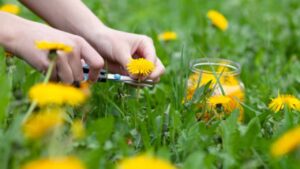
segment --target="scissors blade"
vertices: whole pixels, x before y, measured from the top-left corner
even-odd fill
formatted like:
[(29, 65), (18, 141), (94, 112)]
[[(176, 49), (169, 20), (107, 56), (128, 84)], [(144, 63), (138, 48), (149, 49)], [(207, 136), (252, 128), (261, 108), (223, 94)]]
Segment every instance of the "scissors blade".
[[(143, 81), (140, 82), (131, 78), (131, 77), (118, 74), (113, 74), (109, 73), (108, 74), (106, 70), (102, 69), (99, 74), (97, 82), (106, 82), (108, 80), (112, 81), (121, 82), (132, 85), (136, 86), (147, 87), (153, 87), (154, 83), (152, 80), (147, 79)], [(86, 81), (88, 79), (88, 75), (89, 69), (88, 65), (84, 65), (83, 67), (84, 77)]]
[(107, 77), (107, 80), (118, 81), (126, 83), (131, 85), (138, 86), (147, 87), (151, 87), (155, 84), (154, 83), (153, 81), (148, 79), (140, 82), (131, 78), (131, 77), (118, 74), (112, 74), (108, 73), (106, 77)]

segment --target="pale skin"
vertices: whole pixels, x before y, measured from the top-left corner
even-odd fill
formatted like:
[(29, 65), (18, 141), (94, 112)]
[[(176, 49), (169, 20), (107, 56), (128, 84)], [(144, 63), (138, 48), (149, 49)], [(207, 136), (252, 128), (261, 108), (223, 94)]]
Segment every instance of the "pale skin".
[(7, 50), (19, 56), (36, 69), (44, 73), (46, 72), (50, 63), (48, 56), (49, 51), (41, 50), (35, 46), (35, 42), (39, 40), (44, 40), (52, 42), (60, 42), (69, 45), (73, 47), (73, 51), (67, 54), (63, 52), (57, 52), (56, 66), (52, 74), (52, 80), (59, 80), (66, 83), (71, 83), (76, 80), (79, 81), (83, 79), (83, 76), (81, 66), (81, 58), (91, 67), (91, 71), (89, 75), (89, 80), (94, 81), (97, 79), (99, 71), (103, 67), (104, 63), (102, 58), (84, 39), (79, 36), (64, 32), (36, 22), (29, 21), (13, 15), (2, 12), (0, 12), (1, 27), (0, 28), (0, 44)]
[[(1, 22), (7, 18), (7, 24), (18, 25), (16, 26), (7, 26), (7, 30), (16, 29), (18, 30), (12, 30), (12, 36), (4, 37), (2, 39), (7, 39), (1, 41), (1, 37), (2, 28), (0, 28), (0, 43), (7, 49), (19, 55), (34, 67), (42, 71), (46, 68), (49, 63), (39, 57), (33, 57), (42, 55), (46, 59), (47, 52), (36, 49), (33, 42), (37, 40), (43, 40), (56, 41), (68, 44), (76, 48), (75, 52), (68, 54), (60, 52), (57, 63), (57, 69), (53, 73), (53, 77), (64, 82), (70, 83), (73, 81), (79, 81), (83, 80), (83, 74), (80, 60), (83, 59), (86, 63), (90, 65), (91, 71), (89, 76), (90, 80), (95, 81), (100, 69), (104, 67), (104, 62), (111, 72), (124, 74), (128, 74), (125, 67), (133, 56), (142, 57), (155, 63), (155, 69), (147, 78), (158, 82), (160, 77), (164, 72), (164, 67), (160, 60), (157, 56), (155, 50), (152, 40), (147, 36), (128, 33), (112, 29), (106, 26), (79, 0), (21, 0), (21, 2), (49, 23), (53, 28), (21, 19), (17, 17), (6, 14), (0, 13), (0, 18)], [(17, 38), (14, 32), (19, 32)]]

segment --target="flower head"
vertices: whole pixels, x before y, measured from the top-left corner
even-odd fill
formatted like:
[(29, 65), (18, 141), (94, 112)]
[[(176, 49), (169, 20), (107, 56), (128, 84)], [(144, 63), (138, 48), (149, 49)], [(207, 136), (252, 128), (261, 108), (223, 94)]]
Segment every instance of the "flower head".
[(150, 74), (153, 70), (154, 68), (154, 64), (150, 61), (147, 60), (143, 58), (139, 58), (137, 59), (131, 59), (131, 60), (127, 65), (127, 69), (130, 74), (140, 76), (146, 76)]
[(2, 6), (0, 6), (0, 11), (9, 13), (14, 14), (16, 15), (20, 13), (20, 9), (19, 6), (12, 4), (6, 4)]
[(162, 41), (169, 41), (176, 40), (177, 39), (177, 35), (176, 32), (164, 32), (158, 35), (158, 39)]
[(231, 104), (232, 106), (232, 101), (233, 101), (231, 97), (220, 95), (216, 96), (213, 96), (208, 99), (208, 104), (211, 109), (223, 108), (225, 111), (230, 112), (233, 110)]
[(85, 169), (85, 167), (82, 162), (78, 159), (74, 157), (62, 157), (58, 158), (48, 158), (32, 161), (24, 165), (21, 169)]
[(79, 105), (85, 101), (87, 97), (86, 94), (79, 89), (72, 86), (60, 84), (50, 83), (46, 83), (48, 84), (40, 83), (42, 84), (37, 84), (31, 88), (29, 92), (29, 96), (30, 100), (36, 102), (39, 106), (52, 105), (50, 104), (59, 105), (67, 104), (73, 106)]
[(75, 120), (72, 125), (71, 128), (71, 130), (73, 138), (78, 139), (83, 138), (85, 135), (85, 130), (84, 125), (81, 120)]
[(54, 42), (42, 41), (36, 41), (35, 44), (36, 42), (36, 46), (38, 49), (45, 50), (59, 50), (63, 51), (67, 53), (69, 53), (73, 51), (73, 48), (71, 46), (63, 44), (63, 43)]
[(210, 10), (209, 12), (208, 10), (207, 16), (215, 26), (223, 31), (226, 31), (228, 28), (228, 22), (226, 18), (222, 14), (215, 10)]
[(151, 156), (145, 155), (141, 155), (123, 160), (118, 164), (117, 169), (175, 169), (177, 168), (170, 163), (170, 162), (156, 158)]
[(217, 72), (216, 71), (217, 77), (212, 73), (208, 72), (210, 73), (193, 73), (193, 74), (189, 76), (187, 90), (187, 100), (191, 100), (193, 95), (197, 88), (207, 84), (207, 83), (211, 81), (210, 88), (212, 88), (216, 85), (215, 94), (221, 95), (223, 93), (217, 92), (220, 91), (220, 86), (217, 81), (218, 78), (220, 83), (221, 84), (224, 91), (225, 91), (226, 95), (228, 95), (239, 98), (239, 99), (243, 101), (244, 95), (243, 91), (239, 85), (239, 80), (233, 75), (221, 74)]
[(300, 126), (299, 126), (295, 128), (290, 130), (285, 133), (274, 142), (271, 147), (271, 154), (276, 157), (279, 157), (288, 153), (296, 148), (300, 145)]
[(233, 97), (229, 96), (217, 95), (213, 96), (211, 96), (208, 100), (208, 107), (210, 110), (211, 111), (219, 111), (226, 114), (230, 114), (233, 110), (238, 109), (240, 113), (239, 116), (239, 121), (243, 121), (244, 116), (244, 112), (242, 107), (238, 101)]
[(291, 109), (295, 110), (300, 111), (300, 100), (295, 97), (296, 96), (288, 95), (279, 95), (277, 98), (273, 99), (272, 100), (270, 104), (269, 103), (269, 107), (272, 111), (277, 112), (281, 110), (286, 106)]
[(26, 138), (32, 139), (36, 139), (41, 137), (45, 135), (57, 127), (58, 127), (63, 124), (63, 111), (59, 109), (48, 109), (50, 110), (43, 111), (31, 116), (23, 125), (23, 132)]

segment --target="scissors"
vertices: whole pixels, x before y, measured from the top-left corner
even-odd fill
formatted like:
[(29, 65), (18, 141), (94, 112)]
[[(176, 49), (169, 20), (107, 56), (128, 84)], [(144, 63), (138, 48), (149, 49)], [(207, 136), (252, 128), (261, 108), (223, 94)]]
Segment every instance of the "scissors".
[[(124, 75), (108, 73), (107, 70), (103, 69), (102, 69), (99, 74), (97, 82), (105, 82), (110, 81), (121, 82), (135, 86), (140, 87), (153, 87), (154, 85), (154, 84), (153, 80), (149, 80), (149, 79), (139, 82), (138, 81), (133, 79), (128, 76), (124, 76)], [(83, 65), (84, 79), (87, 80), (88, 78), (89, 68), (90, 67), (86, 64)]]

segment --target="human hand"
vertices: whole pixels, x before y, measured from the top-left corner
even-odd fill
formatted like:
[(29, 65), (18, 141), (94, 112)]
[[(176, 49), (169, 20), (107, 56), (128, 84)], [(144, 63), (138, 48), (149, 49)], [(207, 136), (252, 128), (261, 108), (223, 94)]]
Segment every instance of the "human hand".
[(49, 51), (43, 50), (38, 49), (35, 45), (36, 41), (44, 41), (61, 43), (72, 47), (73, 50), (69, 53), (61, 51), (57, 51), (56, 64), (51, 76), (51, 80), (60, 81), (67, 83), (72, 83), (75, 81), (81, 81), (84, 79), (81, 61), (82, 58), (90, 67), (89, 79), (93, 81), (97, 80), (100, 70), (104, 64), (103, 60), (99, 54), (82, 38), (78, 36), (60, 31), (45, 25), (29, 21), (17, 17), (7, 16), (8, 20), (11, 19), (10, 23), (6, 24), (11, 26), (6, 29), (14, 29), (7, 32), (11, 32), (11, 36), (10, 40), (4, 43), (5, 48), (11, 52), (19, 56), (35, 68), (42, 72), (46, 72), (49, 66), (50, 61), (48, 58)]
[(128, 73), (126, 67), (132, 57), (133, 58), (142, 57), (154, 63), (155, 68), (151, 74), (147, 78), (155, 81), (155, 82), (159, 81), (161, 75), (164, 73), (165, 69), (162, 63), (158, 57), (157, 57), (154, 45), (152, 39), (146, 36), (123, 32), (111, 29), (107, 27), (103, 26), (101, 29), (100, 33), (95, 35), (93, 39), (90, 38), (89, 41), (101, 55), (105, 59), (108, 69), (113, 72), (127, 75)]
[(63, 0), (65, 1), (57, 0), (45, 1), (25, 0), (20, 1), (48, 22), (48, 23), (57, 28), (84, 37), (101, 55), (105, 60), (109, 70), (115, 73), (127, 74), (126, 66), (132, 57), (142, 57), (154, 63), (155, 67), (154, 71), (149, 76), (143, 78), (148, 78), (158, 82), (160, 76), (164, 73), (164, 67), (160, 60), (156, 55), (155, 49), (152, 40), (147, 36), (128, 33), (114, 30), (105, 26), (86, 6), (82, 1)]

